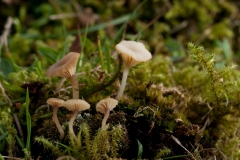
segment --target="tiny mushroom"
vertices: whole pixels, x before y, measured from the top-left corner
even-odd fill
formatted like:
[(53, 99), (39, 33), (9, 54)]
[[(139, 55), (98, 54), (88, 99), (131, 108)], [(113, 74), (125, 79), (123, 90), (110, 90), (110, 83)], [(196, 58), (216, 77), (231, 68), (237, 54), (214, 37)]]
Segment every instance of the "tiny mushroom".
[(76, 142), (77, 141), (77, 137), (74, 132), (73, 129), (73, 123), (77, 116), (78, 112), (86, 110), (90, 108), (90, 104), (85, 101), (86, 100), (76, 99), (70, 99), (66, 101), (65, 101), (63, 105), (64, 105), (64, 107), (73, 112), (73, 113), (69, 122), (69, 133), (72, 134), (72, 135)]
[(138, 63), (147, 61), (151, 59), (152, 57), (151, 53), (149, 52), (141, 42), (123, 40), (118, 44), (116, 46), (116, 50), (118, 51), (122, 58), (124, 63), (125, 63), (121, 85), (120, 89), (116, 98), (118, 100), (122, 97), (126, 83), (128, 74), (130, 68), (138, 64)]
[(104, 117), (102, 121), (102, 128), (104, 128), (106, 124), (106, 122), (109, 116), (111, 109), (112, 111), (114, 107), (115, 108), (118, 103), (118, 101), (112, 98), (108, 97), (109, 98), (106, 98), (102, 100), (99, 101), (96, 105), (96, 109), (99, 113), (100, 112), (104, 114)]
[(68, 78), (70, 81), (72, 85), (73, 95), (73, 99), (79, 99), (79, 89), (78, 82), (75, 75), (77, 62), (78, 62), (78, 57), (79, 59), (80, 54), (75, 52), (71, 52), (66, 55), (60, 60), (51, 66), (50, 67), (47, 71), (46, 75), (50, 77), (59, 76), (64, 78)]
[(47, 104), (51, 105), (53, 108), (53, 120), (56, 125), (57, 128), (60, 134), (60, 137), (58, 138), (62, 139), (64, 136), (64, 131), (61, 126), (59, 122), (57, 114), (58, 110), (58, 108), (63, 106), (64, 100), (56, 98), (50, 98), (47, 100)]

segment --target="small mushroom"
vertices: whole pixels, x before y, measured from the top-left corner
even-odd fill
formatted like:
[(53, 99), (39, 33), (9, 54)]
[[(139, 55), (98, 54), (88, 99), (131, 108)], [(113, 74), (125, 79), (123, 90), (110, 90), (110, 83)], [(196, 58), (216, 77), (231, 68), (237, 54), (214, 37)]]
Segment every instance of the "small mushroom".
[(130, 68), (138, 64), (138, 63), (147, 61), (151, 59), (152, 57), (151, 53), (149, 52), (141, 42), (123, 40), (118, 44), (116, 46), (116, 50), (118, 51), (122, 58), (124, 63), (125, 63), (122, 80), (120, 89), (116, 98), (118, 100), (122, 97), (126, 83), (128, 74)]
[(79, 59), (80, 54), (75, 52), (71, 52), (66, 55), (60, 60), (51, 66), (50, 67), (47, 71), (46, 75), (50, 77), (61, 76), (59, 77), (67, 78), (69, 79), (72, 85), (73, 95), (73, 99), (79, 99), (79, 89), (78, 82), (75, 75), (77, 62), (78, 62), (78, 57)]
[(73, 112), (71, 118), (69, 122), (69, 133), (72, 134), (72, 135), (76, 142), (77, 141), (77, 137), (74, 132), (73, 129), (73, 123), (76, 118), (76, 117), (78, 113), (78, 112), (89, 109), (90, 108), (90, 104), (83, 100), (77, 99), (71, 99), (66, 101), (65, 101), (63, 105), (64, 105), (64, 107)]
[(102, 100), (99, 101), (96, 105), (96, 110), (99, 112), (104, 114), (104, 117), (102, 121), (102, 128), (104, 128), (106, 124), (108, 118), (111, 110), (113, 110), (113, 108), (115, 108), (118, 103), (118, 101), (112, 98), (108, 97), (109, 98), (106, 98)]
[(59, 122), (57, 114), (58, 110), (58, 108), (63, 106), (64, 100), (56, 98), (50, 98), (47, 100), (47, 104), (51, 105), (53, 108), (53, 118), (52, 116), (54, 123), (55, 123), (58, 130), (60, 134), (60, 137), (58, 138), (63, 139), (64, 135), (64, 131), (61, 126)]

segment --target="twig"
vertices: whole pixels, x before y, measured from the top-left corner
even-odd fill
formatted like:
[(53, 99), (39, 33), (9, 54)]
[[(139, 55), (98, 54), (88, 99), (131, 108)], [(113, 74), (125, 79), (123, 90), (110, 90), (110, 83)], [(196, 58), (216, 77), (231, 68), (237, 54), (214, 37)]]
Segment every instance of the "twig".
[[(6, 94), (1, 82), (0, 83), (0, 88), (2, 92), (2, 94), (6, 102), (9, 103), (10, 106), (14, 105), (13, 104), (10, 99)], [(1, 59), (1, 58), (0, 57), (0, 59)]]
[(63, 19), (72, 18), (79, 17), (79, 14), (81, 14), (81, 12), (72, 12), (74, 13), (60, 14), (55, 14), (50, 16), (49, 19), (52, 20), (56, 20)]
[(147, 109), (153, 112), (153, 118), (155, 116), (155, 112), (151, 107), (147, 106), (145, 107), (139, 107), (139, 108), (136, 113), (135, 113), (133, 117), (137, 118), (138, 116), (139, 118), (139, 113)]
[(178, 31), (182, 29), (183, 28), (185, 28), (188, 24), (188, 22), (186, 20), (182, 22), (171, 30), (170, 33), (170, 35), (173, 34)]
[(24, 137), (22, 129), (18, 118), (16, 112), (15, 114), (14, 112), (13, 117), (17, 126), (17, 128), (18, 130), (22, 140), (24, 140)]
[(163, 16), (166, 11), (167, 10), (162, 10), (161, 12), (157, 14), (157, 16), (152, 19), (144, 28), (137, 33), (137, 37), (140, 33), (141, 34), (142, 31), (148, 28), (156, 22), (159, 18)]
[(67, 159), (68, 158), (72, 160), (76, 160), (74, 157), (70, 156), (63, 156), (59, 157), (55, 160), (60, 160)]
[(25, 160), (20, 158), (7, 156), (2, 156), (3, 158), (16, 160)]
[(46, 105), (42, 105), (35, 110), (35, 113), (38, 113), (38, 111), (44, 108), (47, 108), (49, 112), (49, 105), (47, 103)]
[(13, 23), (13, 18), (12, 17), (8, 17), (7, 21), (4, 27), (4, 31), (0, 38), (0, 51), (4, 43), (6, 45), (6, 49), (8, 50), (7, 43), (7, 38), (9, 34), (11, 27)]
[(172, 135), (171, 134), (172, 139), (179, 145), (189, 154), (191, 155), (194, 160), (196, 160), (194, 157), (194, 155), (184, 147), (178, 139)]
[[(8, 43), (7, 38), (10, 32), (11, 27), (13, 23), (13, 19), (12, 17), (8, 17), (7, 21), (4, 27), (4, 31), (2, 35), (0, 37), (0, 58), (1, 56), (1, 50), (3, 45), (5, 44), (6, 51), (8, 52)], [(0, 67), (1, 65), (1, 57), (0, 59)]]

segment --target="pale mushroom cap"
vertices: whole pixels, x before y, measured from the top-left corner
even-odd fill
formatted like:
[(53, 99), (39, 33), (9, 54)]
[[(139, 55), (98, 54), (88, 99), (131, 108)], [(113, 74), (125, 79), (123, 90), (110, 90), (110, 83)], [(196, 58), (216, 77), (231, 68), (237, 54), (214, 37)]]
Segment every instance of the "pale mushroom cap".
[(51, 105), (53, 107), (62, 107), (64, 102), (64, 100), (56, 98), (50, 98), (47, 100), (47, 104)]
[(80, 111), (86, 110), (90, 108), (90, 104), (85, 101), (86, 100), (75, 99), (71, 99), (66, 101), (65, 101), (63, 105), (64, 107), (71, 111), (77, 110)]
[(128, 41), (124, 40), (122, 41), (116, 45), (116, 50), (120, 53), (122, 58), (124, 62), (128, 67), (132, 67), (138, 64), (138, 63), (147, 61), (151, 59), (152, 57), (151, 53), (149, 52), (141, 42), (132, 41)]
[(70, 77), (74, 75), (76, 71), (76, 67), (80, 54), (75, 52), (71, 52), (66, 55), (60, 60), (51, 66), (50, 67), (47, 71), (46, 75), (50, 77), (58, 76), (66, 78)]
[(97, 111), (103, 113), (104, 115), (107, 108), (110, 110), (110, 111), (114, 109), (112, 108), (115, 108), (118, 103), (119, 102), (115, 99), (109, 97), (107, 98), (106, 98), (102, 100), (99, 101), (96, 105), (96, 109)]

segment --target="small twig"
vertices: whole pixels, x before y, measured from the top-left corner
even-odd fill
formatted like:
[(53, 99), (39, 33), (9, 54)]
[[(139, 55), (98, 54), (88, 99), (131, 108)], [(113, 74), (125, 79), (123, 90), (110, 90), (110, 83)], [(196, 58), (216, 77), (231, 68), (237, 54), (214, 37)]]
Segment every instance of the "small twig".
[(16, 160), (25, 160), (20, 158), (8, 156), (1, 156), (4, 158)]
[(137, 33), (137, 37), (140, 33), (141, 34), (142, 31), (148, 28), (156, 22), (159, 18), (163, 16), (166, 11), (167, 10), (162, 10), (161, 12), (157, 14), (157, 16), (152, 19), (146, 26)]
[(182, 29), (183, 28), (185, 28), (188, 24), (188, 22), (186, 20), (182, 22), (171, 30), (170, 33), (170, 35)]
[(79, 14), (81, 14), (81, 12), (72, 12), (74, 13), (60, 14), (55, 14), (50, 16), (49, 19), (52, 20), (56, 20), (63, 19), (72, 18), (79, 17)]
[(194, 157), (194, 155), (184, 147), (178, 139), (172, 135), (171, 134), (172, 139), (179, 145), (189, 154), (191, 155), (194, 160), (196, 160)]
[(35, 114), (36, 113), (40, 110), (44, 108), (48, 108), (48, 112), (49, 110), (49, 105), (47, 103), (46, 105), (42, 105), (35, 110)]
[(4, 31), (0, 38), (0, 51), (4, 43), (6, 45), (6, 49), (8, 50), (7, 43), (7, 38), (10, 32), (11, 27), (13, 23), (13, 18), (12, 17), (8, 17), (7, 21), (4, 27)]
[(201, 119), (201, 120), (205, 119), (206, 116), (209, 116), (210, 112), (215, 108), (213, 107), (211, 107), (208, 102), (207, 105), (207, 106), (209, 110)]
[(153, 112), (153, 118), (155, 115), (155, 111), (151, 108), (148, 106), (144, 107), (139, 107), (139, 108), (136, 113), (135, 113), (133, 117), (135, 117), (135, 118), (139, 116), (139, 113), (147, 109)]
[(19, 132), (21, 138), (24, 142), (24, 137), (23, 132), (21, 126), (21, 125), (18, 118), (16, 112), (15, 114), (14, 112), (13, 117), (17, 126), (17, 128)]
[[(8, 17), (7, 21), (4, 27), (4, 31), (2, 35), (0, 37), (0, 58), (1, 56), (1, 50), (3, 45), (5, 44), (5, 46), (7, 53), (9, 53), (8, 50), (8, 45), (7, 38), (10, 32), (11, 27), (13, 23), (13, 19), (12, 17)], [(1, 65), (1, 57), (0, 59), (0, 67)]]
[[(2, 94), (6, 102), (9, 103), (10, 106), (14, 105), (13, 104), (10, 99), (6, 94), (1, 82), (0, 83), (0, 88), (2, 92)], [(1, 58), (0, 57), (0, 59), (1, 59)]]
[(70, 156), (63, 156), (59, 157), (55, 160), (60, 160), (67, 159), (68, 158), (72, 160), (76, 160), (74, 157)]

